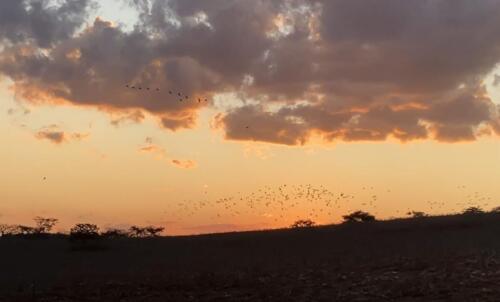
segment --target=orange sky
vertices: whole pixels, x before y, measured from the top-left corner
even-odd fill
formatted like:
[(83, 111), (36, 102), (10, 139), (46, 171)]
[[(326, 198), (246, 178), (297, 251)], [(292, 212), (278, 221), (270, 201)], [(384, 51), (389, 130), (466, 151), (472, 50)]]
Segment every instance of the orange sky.
[[(479, 84), (471, 84), (476, 104), (463, 112), (456, 108), (463, 105), (458, 96), (455, 108), (441, 107), (439, 102), (424, 103), (427, 97), (441, 97), (449, 104), (455, 102), (455, 94), (466, 88), (444, 88), (440, 91), (427, 92), (434, 83), (399, 83), (370, 85), (365, 82), (334, 87), (338, 98), (349, 99), (344, 108), (337, 109), (335, 101), (328, 103), (326, 91), (308, 90), (300, 95), (292, 84), (302, 80), (297, 78), (268, 79), (275, 82), (272, 88), (257, 82), (253, 85), (248, 77), (237, 90), (229, 79), (226, 84), (207, 84), (203, 82), (225, 77), (224, 71), (217, 68), (195, 71), (199, 63), (181, 63), (194, 74), (180, 74), (198, 80), (199, 87), (185, 86), (196, 95), (210, 95), (209, 105), (150, 104), (148, 100), (128, 106), (123, 105), (135, 101), (127, 92), (116, 94), (117, 101), (93, 101), (101, 92), (106, 100), (113, 97), (113, 91), (96, 86), (95, 91), (75, 93), (81, 85), (94, 85), (78, 78), (67, 80), (70, 94), (31, 75), (10, 74), (1, 70), (9, 56), (0, 50), (0, 98), (0, 223), (30, 224), (34, 216), (47, 216), (60, 218), (59, 230), (66, 230), (75, 223), (90, 222), (98, 224), (101, 228), (151, 224), (165, 226), (167, 235), (284, 227), (299, 218), (310, 218), (322, 224), (339, 222), (342, 215), (354, 210), (367, 210), (380, 218), (401, 217), (410, 209), (436, 214), (457, 212), (471, 205), (489, 209), (500, 205), (500, 139), (492, 130), (495, 120), (476, 123), (475, 105), (486, 103), (492, 106), (500, 103), (500, 85), (493, 83), (500, 72), (494, 65), (482, 74)], [(65, 104), (44, 101), (38, 94), (34, 97), (26, 94), (33, 91), (60, 94)], [(346, 112), (357, 112), (355, 108), (366, 108), (366, 115), (352, 116), (340, 127), (333, 121)], [(132, 28), (134, 18), (130, 8), (120, 7), (123, 28)], [(90, 17), (110, 18), (114, 2), (107, 2)], [(287, 100), (274, 103), (264, 101), (280, 88), (290, 93)], [(283, 24), (289, 19), (281, 13), (278, 31), (270, 39), (279, 39), (291, 30)], [(381, 102), (393, 105), (397, 110), (372, 110)], [(406, 123), (428, 108), (429, 113), (420, 117), (419, 126)], [(375, 134), (388, 128), (387, 137), (376, 138)], [(420, 139), (422, 128), (434, 134)], [(393, 115), (399, 110), (409, 110), (405, 117)], [(467, 136), (468, 127), (474, 127), (474, 138)], [(349, 125), (360, 118), (359, 129)], [(242, 102), (238, 89), (248, 94)], [(300, 112), (296, 104), (310, 106)], [(358, 103), (362, 100), (370, 99), (370, 103)], [(341, 34), (331, 33), (336, 40)], [(394, 103), (399, 97), (405, 102)], [(295, 118), (303, 122), (289, 122)], [(352, 89), (352, 99), (347, 93)]]

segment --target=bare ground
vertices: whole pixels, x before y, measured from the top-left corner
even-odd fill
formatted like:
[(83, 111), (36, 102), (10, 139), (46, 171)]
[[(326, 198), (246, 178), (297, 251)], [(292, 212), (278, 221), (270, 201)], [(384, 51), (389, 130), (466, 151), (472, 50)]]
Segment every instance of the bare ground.
[(105, 240), (75, 244), (64, 238), (33, 240), (15, 238), (0, 240), (0, 301), (416, 301), (500, 301), (500, 215), (490, 214), (471, 217), (458, 216), (382, 222), (364, 225), (334, 226), (303, 230), (288, 230), (140, 240), (127, 239)]

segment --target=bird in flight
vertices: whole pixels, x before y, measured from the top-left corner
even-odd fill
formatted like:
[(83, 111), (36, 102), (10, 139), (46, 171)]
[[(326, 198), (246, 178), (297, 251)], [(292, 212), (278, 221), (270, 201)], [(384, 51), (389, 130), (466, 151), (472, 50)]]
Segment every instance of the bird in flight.
[[(153, 90), (157, 91), (158, 93), (160, 90), (160, 88), (145, 87), (139, 86), (133, 86), (130, 84), (125, 84), (125, 87), (129, 89), (134, 89), (143, 90), (143, 88), (148, 91)], [(183, 95), (181, 92), (177, 92), (177, 96), (179, 97), (179, 101), (187, 100), (191, 98), (187, 95)], [(209, 102), (207, 98), (204, 99), (198, 98), (198, 103), (200, 103), (204, 100), (205, 102)], [(171, 90), (167, 90), (170, 95), (174, 94), (175, 93)], [(196, 98), (194, 98), (194, 101), (196, 101)]]

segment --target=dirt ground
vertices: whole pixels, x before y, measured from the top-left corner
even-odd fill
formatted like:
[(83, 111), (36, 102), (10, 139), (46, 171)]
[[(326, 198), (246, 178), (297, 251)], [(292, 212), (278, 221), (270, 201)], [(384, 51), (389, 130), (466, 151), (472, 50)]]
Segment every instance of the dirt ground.
[[(336, 226), (305, 230), (290, 230), (158, 239), (137, 241), (130, 239), (113, 242), (103, 242), (77, 249), (64, 238), (41, 240), (0, 240), (1, 264), (0, 281), (3, 286), (0, 296), (0, 301), (248, 301), (500, 301), (500, 215), (490, 215), (481, 217), (446, 217), (435, 219), (382, 222), (367, 226)], [(46, 259), (43, 265), (39, 259)], [(38, 255), (30, 259), (28, 255)]]

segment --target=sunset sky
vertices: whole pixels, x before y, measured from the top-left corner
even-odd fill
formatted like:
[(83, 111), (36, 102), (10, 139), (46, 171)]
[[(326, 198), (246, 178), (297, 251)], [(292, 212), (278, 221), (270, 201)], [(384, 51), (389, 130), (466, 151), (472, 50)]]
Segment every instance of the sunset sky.
[[(1, 0), (0, 11), (0, 223), (30, 224), (33, 216), (59, 217), (58, 231), (80, 222), (96, 223), (102, 228), (152, 224), (166, 226), (166, 234), (185, 234), (283, 227), (300, 218), (310, 218), (321, 224), (340, 222), (341, 216), (358, 208), (373, 213), (379, 218), (402, 217), (410, 209), (435, 214), (458, 212), (471, 205), (489, 209), (500, 205), (500, 2), (495, 0), (276, 0), (143, 0), (101, 1), (81, 0)], [(190, 98), (179, 101), (178, 92)]]

